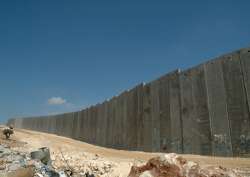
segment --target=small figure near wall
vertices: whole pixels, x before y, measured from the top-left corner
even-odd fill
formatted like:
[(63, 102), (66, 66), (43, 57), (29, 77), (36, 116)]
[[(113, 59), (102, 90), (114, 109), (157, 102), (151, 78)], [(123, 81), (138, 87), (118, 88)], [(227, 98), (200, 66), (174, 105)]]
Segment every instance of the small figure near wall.
[(9, 128), (5, 128), (3, 131), (4, 136), (5, 134), (6, 139), (9, 139), (10, 137), (10, 135), (14, 134), (13, 126), (10, 125)]

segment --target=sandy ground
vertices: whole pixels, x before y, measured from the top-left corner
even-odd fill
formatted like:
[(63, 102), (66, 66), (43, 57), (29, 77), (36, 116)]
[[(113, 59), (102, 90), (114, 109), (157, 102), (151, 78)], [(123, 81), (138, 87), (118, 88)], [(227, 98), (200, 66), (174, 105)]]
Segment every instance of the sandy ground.
[[(23, 141), (28, 143), (25, 146), (26, 150), (30, 151), (42, 147), (49, 147), (52, 155), (59, 151), (63, 152), (66, 156), (70, 156), (70, 154), (79, 154), (77, 158), (81, 160), (81, 159), (87, 158), (83, 155), (82, 157), (79, 153), (82, 152), (93, 155), (91, 156), (106, 160), (115, 164), (111, 176), (127, 176), (133, 164), (140, 164), (155, 156), (159, 155), (161, 153), (151, 153), (132, 151), (127, 151), (111, 149), (96, 146), (75, 140), (51, 134), (44, 133), (32, 131), (17, 129), (12, 137), (12, 141), (19, 142), (21, 146)], [(250, 171), (250, 159), (244, 158), (233, 158), (213, 157), (194, 155), (181, 155), (185, 158), (192, 161), (197, 162), (201, 165), (224, 166), (222, 167), (237, 169), (240, 171)]]

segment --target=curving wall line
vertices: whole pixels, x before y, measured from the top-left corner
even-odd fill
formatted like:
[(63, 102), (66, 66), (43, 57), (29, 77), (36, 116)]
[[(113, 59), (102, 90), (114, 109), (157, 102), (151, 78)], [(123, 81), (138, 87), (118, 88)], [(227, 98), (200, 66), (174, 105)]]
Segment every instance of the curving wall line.
[(232, 53), (227, 54), (190, 69), (182, 71), (178, 70), (167, 74), (158, 79), (146, 84), (140, 84), (130, 90), (124, 92), (107, 101), (76, 112), (47, 116), (9, 119), (8, 124), (12, 124), (17, 128), (27, 129), (51, 133), (106, 147), (119, 149), (149, 151), (158, 152), (171, 152), (195, 154), (222, 156), (245, 156), (250, 153), (250, 48), (245, 48)]

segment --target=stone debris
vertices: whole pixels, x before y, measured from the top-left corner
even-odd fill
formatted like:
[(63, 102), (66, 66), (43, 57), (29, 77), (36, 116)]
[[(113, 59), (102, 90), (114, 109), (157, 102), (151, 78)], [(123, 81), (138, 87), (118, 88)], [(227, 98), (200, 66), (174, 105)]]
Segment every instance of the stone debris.
[[(22, 176), (26, 177), (33, 176), (52, 177), (61, 176), (55, 171), (54, 171), (53, 167), (48, 165), (44, 163), (38, 158), (37, 159), (31, 158), (31, 154), (30, 153), (17, 151), (5, 145), (0, 145), (0, 167), (1, 165), (0, 172), (0, 176), (15, 176), (17, 177)], [(58, 174), (59, 175), (54, 175), (54, 174)]]
[(113, 168), (117, 166), (118, 165), (113, 162), (107, 161), (107, 160), (101, 157), (100, 157), (96, 154), (91, 154), (83, 152), (71, 152), (64, 153), (64, 151), (54, 151), (52, 155), (52, 165), (56, 168), (54, 169), (60, 170), (64, 169), (71, 170), (75, 173), (80, 174), (86, 174), (86, 173), (95, 175), (96, 176), (107, 176), (107, 175), (112, 173), (113, 172)]
[(30, 167), (26, 167), (28, 168), (22, 168), (12, 172), (6, 173), (2, 175), (0, 174), (1, 177), (33, 177), (35, 172), (34, 173), (34, 168)]
[(233, 171), (222, 167), (221, 166), (217, 167), (212, 166), (206, 167), (202, 167), (198, 164), (194, 162), (190, 161), (188, 161), (180, 156), (176, 154), (172, 153), (173, 154), (165, 154), (151, 159), (144, 165), (137, 167), (139, 166), (132, 166), (131, 170), (128, 177), (242, 177)]
[[(61, 151), (50, 154), (50, 150), (48, 148), (44, 147), (30, 153), (26, 151), (21, 152), (20, 149), (15, 148), (11, 148), (6, 145), (0, 145), (0, 177), (63, 177), (93, 177), (97, 176), (99, 177), (104, 176), (108, 176), (113, 171), (114, 163), (103, 159), (96, 154), (92, 155), (81, 152), (78, 153), (72, 152), (72, 154), (65, 154)], [(82, 160), (84, 156), (86, 160)]]
[[(70, 152), (66, 150), (61, 149), (50, 153), (50, 149), (46, 147), (41, 148), (35, 151), (28, 152), (30, 150), (23, 151), (18, 148), (12, 148), (7, 145), (0, 145), (0, 177), (112, 177), (110, 176), (120, 177), (113, 173), (115, 168), (119, 166), (118, 164), (107, 160), (98, 155), (84, 152), (74, 151)], [(162, 155), (151, 159), (145, 164), (141, 161), (136, 160), (131, 166), (130, 164), (131, 170), (128, 177), (244, 177), (237, 174), (237, 170), (231, 170), (218, 166), (210, 166), (202, 167), (197, 163), (187, 160), (176, 154), (164, 154)]]
[(42, 147), (44, 148), (40, 148), (38, 151), (34, 151), (30, 153), (32, 159), (36, 159), (40, 160), (43, 164), (47, 165), (51, 165), (51, 161), (50, 152), (49, 148), (45, 147)]

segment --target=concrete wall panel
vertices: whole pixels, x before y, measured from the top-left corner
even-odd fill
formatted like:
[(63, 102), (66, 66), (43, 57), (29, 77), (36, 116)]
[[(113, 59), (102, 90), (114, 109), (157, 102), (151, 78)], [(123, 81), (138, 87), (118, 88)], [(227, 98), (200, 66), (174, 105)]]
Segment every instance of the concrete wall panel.
[(170, 124), (171, 134), (171, 152), (182, 153), (183, 151), (183, 132), (181, 114), (181, 104), (180, 85), (180, 80), (179, 76), (180, 76), (179, 70), (177, 70), (169, 75), (168, 78), (168, 84), (169, 94), (168, 92), (169, 98), (169, 106), (170, 120), (171, 126)]
[(100, 104), (87, 108), (78, 112), (67, 113), (56, 115), (34, 117), (14, 119), (10, 119), (8, 123), (13, 125), (18, 128), (23, 128), (51, 133), (73, 138), (89, 143), (120, 149), (185, 153), (190, 153), (208, 155), (233, 156), (240, 156), (250, 152), (250, 117), (250, 55), (249, 49), (242, 49), (242, 50), (232, 53), (185, 71), (180, 72), (179, 70), (168, 74), (147, 84), (141, 84), (136, 87)]
[(244, 82), (244, 88), (246, 92), (247, 99), (248, 113), (248, 119), (246, 119), (244, 120), (246, 125), (242, 131), (242, 133), (245, 137), (245, 141), (244, 139), (242, 143), (244, 147), (241, 148), (245, 149), (243, 151), (245, 150), (246, 154), (250, 154), (250, 131), (249, 127), (250, 123), (250, 48), (245, 48), (247, 49), (242, 49), (240, 52), (240, 58), (241, 66), (243, 74)]
[(212, 152), (211, 147), (212, 149), (211, 142), (211, 134), (210, 123), (208, 107), (206, 85), (204, 71), (204, 65), (199, 65), (201, 66), (197, 67), (193, 70), (192, 84), (193, 94), (192, 92), (194, 106), (195, 120), (194, 120), (197, 125), (197, 135), (199, 135), (199, 141), (198, 145), (200, 148), (201, 154), (207, 155), (211, 155)]
[(183, 143), (184, 153), (195, 153), (204, 154), (208, 155), (211, 154), (211, 145), (210, 143), (211, 139), (211, 135), (209, 117), (206, 95), (206, 89), (204, 75), (203, 65), (189, 70), (182, 73), (180, 77), (181, 89), (182, 112), (183, 130)]
[(143, 130), (143, 84), (139, 84), (141, 85), (138, 85), (136, 89), (137, 95), (137, 108), (136, 113), (137, 129), (137, 150), (142, 150), (144, 149), (143, 142), (144, 137)]
[(192, 153), (196, 152), (201, 153), (200, 148), (198, 145), (197, 147), (198, 143), (199, 136), (197, 132), (197, 125), (193, 118), (194, 112), (194, 106), (192, 94), (193, 90), (192, 89), (192, 75), (191, 71), (187, 71), (182, 73), (181, 72), (180, 79), (181, 101), (182, 105), (181, 110), (182, 116), (181, 114), (183, 125), (183, 152), (186, 153)]
[(225, 56), (222, 61), (223, 74), (224, 78), (226, 95), (227, 99), (227, 110), (230, 123), (231, 133), (231, 139), (233, 151), (233, 156), (238, 156), (244, 153), (244, 147), (241, 146), (241, 140), (245, 133), (244, 131), (249, 131), (249, 115), (247, 101), (246, 90), (245, 90), (243, 74), (240, 61), (240, 56), (238, 52)]
[(150, 84), (145, 84), (143, 90), (143, 125), (143, 131), (144, 137), (143, 142), (144, 150), (147, 151), (151, 152), (153, 148), (153, 146), (152, 141), (153, 143), (152, 134), (152, 116), (151, 99), (151, 88)]
[(240, 52), (240, 58), (242, 70), (244, 79), (244, 83), (247, 95), (248, 105), (250, 111), (250, 103), (249, 105), (250, 101), (250, 48), (247, 49), (245, 49)]
[(159, 127), (160, 133), (160, 151), (163, 152), (171, 152), (172, 150), (171, 143), (171, 130), (170, 111), (170, 104), (169, 85), (169, 75), (166, 75), (159, 79), (159, 119), (160, 129)]
[(210, 120), (211, 135), (212, 149), (213, 155), (220, 156), (232, 156), (232, 148), (230, 130), (230, 125), (228, 117), (227, 108), (225, 88), (222, 69), (221, 60), (219, 59), (207, 63), (205, 66), (206, 85), (207, 85), (208, 104)]
[(150, 91), (151, 89), (150, 95), (151, 105), (151, 109), (152, 131), (151, 129), (152, 133), (152, 151), (160, 151), (160, 117), (159, 100), (159, 80), (154, 80), (150, 85)]

